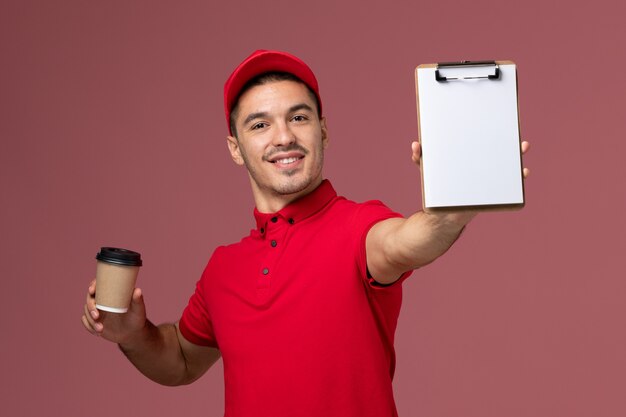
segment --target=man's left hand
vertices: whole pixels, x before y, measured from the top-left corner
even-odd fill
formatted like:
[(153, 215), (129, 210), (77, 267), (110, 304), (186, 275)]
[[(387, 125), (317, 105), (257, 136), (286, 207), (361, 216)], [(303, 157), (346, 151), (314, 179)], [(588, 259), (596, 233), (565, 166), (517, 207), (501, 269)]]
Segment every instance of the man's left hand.
[[(462, 225), (469, 223), (479, 212), (475, 210), (464, 210), (460, 211), (441, 213), (437, 214), (429, 212), (425, 212), (430, 215), (434, 215), (447, 218), (446, 220)], [(417, 140), (411, 143), (412, 153), (412, 161), (419, 167), (421, 163), (421, 145)], [(530, 146), (529, 142), (525, 141), (521, 141), (521, 151), (523, 155), (529, 150)], [(522, 171), (524, 179), (528, 177), (530, 170), (524, 167)]]

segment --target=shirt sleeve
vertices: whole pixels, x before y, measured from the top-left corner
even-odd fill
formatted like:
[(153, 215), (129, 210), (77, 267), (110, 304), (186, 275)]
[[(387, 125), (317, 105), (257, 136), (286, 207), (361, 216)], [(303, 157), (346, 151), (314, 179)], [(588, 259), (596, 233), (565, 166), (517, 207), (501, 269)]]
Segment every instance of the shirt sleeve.
[(210, 261), (203, 273), (201, 279), (197, 282), (195, 291), (190, 298), (188, 304), (184, 310), (181, 318), (179, 322), (179, 326), (181, 333), (189, 342), (199, 345), (213, 347), (217, 348), (218, 346), (213, 330), (213, 326), (207, 306), (205, 293), (210, 273)]
[(391, 210), (380, 201), (373, 200), (360, 204), (352, 220), (354, 229), (360, 232), (357, 256), (358, 266), (362, 277), (366, 280), (370, 287), (382, 289), (389, 287), (396, 287), (412, 274), (412, 270), (407, 271), (400, 276), (398, 280), (391, 284), (381, 284), (375, 281), (370, 275), (367, 269), (366, 242), (367, 234), (374, 225), (381, 221), (391, 218), (398, 218), (404, 216)]

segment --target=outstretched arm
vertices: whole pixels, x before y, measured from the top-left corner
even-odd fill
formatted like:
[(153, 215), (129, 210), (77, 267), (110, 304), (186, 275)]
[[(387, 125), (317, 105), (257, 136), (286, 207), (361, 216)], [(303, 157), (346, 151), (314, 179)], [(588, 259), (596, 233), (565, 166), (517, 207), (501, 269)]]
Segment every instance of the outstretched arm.
[[(388, 284), (396, 281), (404, 272), (415, 269), (428, 264), (446, 252), (456, 240), (465, 226), (476, 216), (477, 211), (439, 212), (428, 212), (420, 211), (405, 219), (401, 218), (388, 219), (380, 222), (373, 226), (367, 236), (366, 243), (367, 265), (371, 276), (379, 283)], [(419, 142), (412, 142), (412, 160), (419, 166), (421, 155), (421, 150)], [(522, 142), (521, 147), (524, 154), (529, 148), (529, 142)], [(528, 169), (524, 167), (523, 174), (525, 178), (528, 174)]]

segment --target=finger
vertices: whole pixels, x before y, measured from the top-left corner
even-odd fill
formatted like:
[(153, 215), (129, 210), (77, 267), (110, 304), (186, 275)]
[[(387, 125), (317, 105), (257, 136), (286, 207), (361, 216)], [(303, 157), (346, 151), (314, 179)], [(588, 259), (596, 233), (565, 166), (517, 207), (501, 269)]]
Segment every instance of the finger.
[(96, 279), (92, 280), (88, 288), (88, 293), (93, 296), (94, 294), (95, 296), (96, 284)]
[(419, 142), (414, 140), (411, 144), (412, 152), (412, 159), (414, 163), (419, 164), (421, 159), (421, 146)]
[(88, 331), (93, 332), (91, 333), (97, 334), (101, 333), (103, 329), (102, 323), (96, 321), (86, 305), (84, 307), (84, 313), (82, 319)]
[(81, 318), (81, 320), (85, 329), (91, 334), (97, 336), (98, 334), (93, 328), (84, 314)]
[(143, 297), (142, 290), (139, 288), (135, 288), (132, 295), (132, 301), (136, 303), (143, 303)]
[(530, 148), (530, 143), (526, 141), (522, 141), (521, 146), (521, 150), (523, 154), (527, 152)]
[(523, 177), (526, 178), (529, 176), (530, 170), (527, 168), (523, 168)]
[(86, 299), (85, 308), (88, 313), (87, 315), (91, 317), (96, 320), (100, 318), (100, 313), (96, 306), (95, 299), (95, 295), (90, 292), (88, 292)]
[[(92, 328), (97, 331), (102, 329), (102, 324), (98, 321), (99, 315), (94, 314), (94, 311), (90, 310), (88, 306), (86, 304), (84, 307), (84, 316)], [(96, 312), (97, 314), (97, 309)]]
[(139, 288), (135, 288), (132, 295), (131, 304), (130, 308), (134, 311), (142, 315), (145, 315), (145, 307), (142, 290)]

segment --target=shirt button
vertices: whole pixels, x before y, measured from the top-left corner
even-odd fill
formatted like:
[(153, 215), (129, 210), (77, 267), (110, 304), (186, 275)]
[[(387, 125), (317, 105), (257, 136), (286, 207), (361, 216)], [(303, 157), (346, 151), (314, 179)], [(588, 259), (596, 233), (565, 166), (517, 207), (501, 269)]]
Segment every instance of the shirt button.
[(291, 218), (288, 220), (289, 224), (293, 225), (294, 224), (294, 220), (295, 219)]
[(264, 275), (267, 275), (269, 273), (269, 269), (268, 268), (264, 268), (263, 271), (262, 271)]
[(274, 247), (278, 246), (277, 245), (277, 244), (276, 240), (272, 240), (271, 242), (271, 246)]
[(278, 219), (277, 217), (272, 217), (271, 220), (273, 223), (276, 223)]

